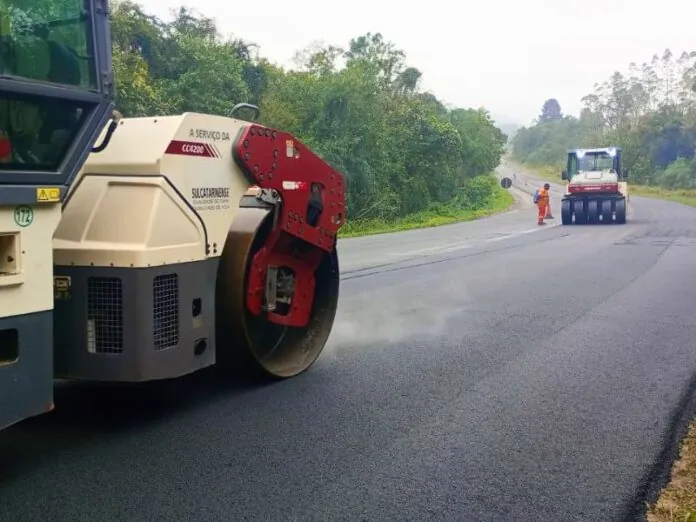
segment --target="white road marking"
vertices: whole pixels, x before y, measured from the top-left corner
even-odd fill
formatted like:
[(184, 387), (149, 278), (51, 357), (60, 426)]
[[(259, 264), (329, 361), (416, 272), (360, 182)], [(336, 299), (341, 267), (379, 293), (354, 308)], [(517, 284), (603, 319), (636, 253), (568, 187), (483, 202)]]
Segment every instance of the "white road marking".
[(485, 241), (488, 242), (493, 242), (505, 240), (532, 233), (537, 232), (543, 230), (547, 230), (550, 228), (556, 227), (561, 225), (560, 223), (551, 224), (543, 227), (532, 228), (503, 236), (491, 238)]
[(471, 248), (477, 244), (503, 241), (524, 235), (559, 226), (562, 224), (556, 223), (542, 227), (532, 228), (496, 237), (479, 240), (475, 240), (462, 243), (451, 244), (448, 246), (443, 245), (422, 249), (403, 252), (390, 253), (391, 256), (400, 257), (406, 257), (416, 255), (424, 255), (440, 253), (446, 253)]
[(424, 254), (435, 253), (460, 249), (472, 247), (472, 243), (463, 243), (461, 244), (455, 244), (449, 247), (441, 245), (424, 249), (416, 250), (412, 250), (404, 252), (390, 253), (390, 255), (403, 257), (404, 256), (410, 256), (416, 254)]

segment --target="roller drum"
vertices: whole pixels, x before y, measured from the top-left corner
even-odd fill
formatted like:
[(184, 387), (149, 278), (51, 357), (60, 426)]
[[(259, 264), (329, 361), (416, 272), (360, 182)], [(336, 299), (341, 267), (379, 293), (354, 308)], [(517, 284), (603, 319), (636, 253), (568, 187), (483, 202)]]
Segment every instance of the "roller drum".
[(339, 289), (339, 270), (336, 249), (325, 254), (315, 274), (316, 282), (311, 316), (308, 324), (301, 328), (288, 327), (270, 322), (262, 315), (257, 317), (247, 309), (245, 302), (249, 269), (254, 255), (265, 243), (273, 227), (273, 213), (263, 208), (241, 208), (238, 213), (228, 233), (218, 269), (216, 291), (216, 325), (217, 365), (226, 370), (240, 370), (258, 377), (277, 379), (293, 377), (307, 370), (316, 360), (323, 350), (332, 328), (337, 308)]

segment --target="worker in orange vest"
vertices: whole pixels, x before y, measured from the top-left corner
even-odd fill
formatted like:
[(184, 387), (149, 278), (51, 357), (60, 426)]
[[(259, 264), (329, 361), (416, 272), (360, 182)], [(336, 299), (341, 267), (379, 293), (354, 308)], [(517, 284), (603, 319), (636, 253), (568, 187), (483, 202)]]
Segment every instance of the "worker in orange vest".
[(538, 225), (545, 225), (544, 220), (547, 214), (547, 210), (549, 206), (550, 194), (549, 195), (550, 186), (547, 182), (538, 192), (535, 198), (538, 209)]

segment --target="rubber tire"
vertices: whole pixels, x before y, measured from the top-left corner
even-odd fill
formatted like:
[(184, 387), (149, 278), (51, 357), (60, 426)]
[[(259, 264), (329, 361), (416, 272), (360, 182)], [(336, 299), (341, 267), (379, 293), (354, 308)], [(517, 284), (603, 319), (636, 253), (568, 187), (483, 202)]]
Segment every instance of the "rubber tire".
[(572, 225), (572, 209), (570, 200), (562, 200), (561, 205), (561, 216), (563, 225)]
[(609, 199), (601, 201), (601, 208), (602, 224), (611, 224), (613, 220), (612, 201)]
[(587, 219), (589, 223), (597, 223), (599, 220), (599, 201), (594, 199), (588, 200), (587, 211)]
[(615, 211), (616, 213), (616, 222), (619, 224), (626, 224), (626, 199), (620, 199), (616, 201)]
[(584, 200), (577, 200), (573, 202), (573, 210), (575, 217), (575, 225), (584, 224), (587, 222), (587, 215), (585, 211), (584, 204)]

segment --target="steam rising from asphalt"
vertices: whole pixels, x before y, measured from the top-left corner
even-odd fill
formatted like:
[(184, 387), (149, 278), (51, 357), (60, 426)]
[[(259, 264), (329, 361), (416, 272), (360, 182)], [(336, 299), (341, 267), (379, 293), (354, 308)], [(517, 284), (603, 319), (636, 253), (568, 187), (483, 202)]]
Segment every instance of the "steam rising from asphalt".
[[(447, 305), (449, 300), (447, 295), (439, 294), (436, 302), (418, 292), (408, 300), (389, 295), (388, 291), (375, 298), (375, 292), (365, 292), (341, 299), (333, 329), (324, 352), (325, 355), (336, 355), (345, 349), (362, 345), (375, 345), (381, 343), (393, 343), (410, 339), (436, 336), (444, 332), (447, 324), (460, 311)], [(462, 289), (458, 288), (458, 292), (461, 300)], [(399, 291), (399, 297), (404, 295)]]

